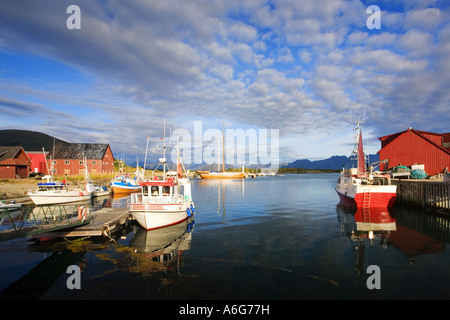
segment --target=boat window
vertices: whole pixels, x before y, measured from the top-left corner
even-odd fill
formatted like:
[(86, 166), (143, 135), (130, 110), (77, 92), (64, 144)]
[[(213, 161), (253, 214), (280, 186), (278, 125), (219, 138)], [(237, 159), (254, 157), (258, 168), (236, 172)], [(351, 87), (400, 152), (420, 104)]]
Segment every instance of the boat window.
[(170, 187), (166, 186), (163, 186), (163, 191), (162, 189), (163, 195), (164, 196), (169, 196), (170, 194)]
[(158, 186), (152, 186), (151, 189), (151, 195), (154, 196), (158, 196), (159, 194)]
[(146, 196), (148, 195), (148, 186), (143, 186), (142, 189), (143, 195)]

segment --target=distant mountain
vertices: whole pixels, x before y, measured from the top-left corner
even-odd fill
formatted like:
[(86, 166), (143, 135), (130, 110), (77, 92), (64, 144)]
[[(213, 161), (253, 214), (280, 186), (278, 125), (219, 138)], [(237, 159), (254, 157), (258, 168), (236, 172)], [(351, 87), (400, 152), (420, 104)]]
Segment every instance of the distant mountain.
[[(291, 163), (281, 166), (283, 168), (290, 168), (313, 169), (324, 169), (339, 170), (346, 166), (350, 161), (349, 157), (345, 156), (333, 156), (324, 160), (311, 161), (307, 159), (303, 159), (297, 160)], [(369, 156), (369, 161), (370, 163), (374, 162), (379, 161), (379, 154), (373, 154)]]
[(22, 146), (25, 151), (41, 151), (44, 147), (46, 151), (50, 151), (53, 147), (54, 142), (57, 143), (67, 143), (64, 141), (59, 139), (43, 133), (33, 131), (23, 130), (7, 129), (9, 130), (0, 130), (0, 146)]

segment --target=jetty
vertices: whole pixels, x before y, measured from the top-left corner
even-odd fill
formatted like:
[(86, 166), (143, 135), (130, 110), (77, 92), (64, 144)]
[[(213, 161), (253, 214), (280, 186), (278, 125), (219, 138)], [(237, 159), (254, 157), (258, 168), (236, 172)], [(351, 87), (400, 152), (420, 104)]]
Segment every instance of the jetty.
[(450, 183), (446, 183), (438, 180), (422, 179), (391, 179), (393, 184), (397, 185), (397, 202), (425, 209), (432, 209), (435, 211), (443, 213), (450, 213)]
[(132, 219), (129, 208), (103, 208), (98, 210), (88, 205), (57, 205), (55, 206), (26, 206), (20, 210), (10, 211), (4, 209), (0, 211), (0, 218), (2, 222), (9, 223), (10, 226), (4, 225), (0, 231), (0, 241), (21, 237), (26, 237), (30, 239), (55, 238), (105, 236), (111, 237), (112, 233)]
[(129, 208), (103, 208), (103, 209), (93, 212), (89, 222), (76, 227), (47, 231), (44, 229), (38, 230), (28, 233), (28, 237), (37, 238), (58, 238), (81, 237), (93, 237), (106, 236), (110, 237), (113, 232), (121, 226), (126, 224), (131, 218)]

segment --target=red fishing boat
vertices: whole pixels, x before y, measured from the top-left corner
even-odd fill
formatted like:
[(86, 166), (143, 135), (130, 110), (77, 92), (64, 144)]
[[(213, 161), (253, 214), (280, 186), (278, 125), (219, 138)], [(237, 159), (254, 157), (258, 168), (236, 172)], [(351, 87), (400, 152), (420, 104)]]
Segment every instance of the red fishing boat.
[(391, 179), (389, 175), (373, 171), (374, 166), (384, 161), (375, 162), (367, 170), (363, 147), (362, 132), (358, 121), (356, 128), (357, 131), (356, 142), (352, 157), (357, 159), (357, 166), (349, 169), (343, 169), (337, 182), (336, 190), (343, 204), (350, 205), (355, 205), (362, 208), (385, 208), (392, 207), (396, 198), (396, 185), (391, 184)]

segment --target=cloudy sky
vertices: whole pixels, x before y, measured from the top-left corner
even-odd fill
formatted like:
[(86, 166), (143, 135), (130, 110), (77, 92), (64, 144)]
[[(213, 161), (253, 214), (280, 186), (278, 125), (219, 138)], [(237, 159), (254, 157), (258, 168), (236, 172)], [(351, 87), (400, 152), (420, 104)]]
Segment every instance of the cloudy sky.
[[(71, 142), (109, 143), (115, 155), (143, 159), (148, 134), (152, 150), (160, 144), (165, 118), (167, 131), (183, 128), (193, 133), (194, 123), (200, 121), (204, 131), (211, 128), (222, 130), (222, 124), (231, 129), (278, 130), (280, 162), (307, 158), (313, 160), (351, 153), (354, 133), (351, 121), (365, 114), (363, 133), (368, 153), (376, 153), (380, 147), (378, 137), (411, 128), (436, 132), (450, 132), (450, 6), (448, 1), (426, 0), (383, 0), (371, 1), (349, 0), (146, 0), (121, 1), (107, 0), (65, 1), (1, 0), (0, 8), (0, 129), (25, 129), (43, 132)], [(80, 7), (80, 29), (69, 29), (67, 25), (75, 16), (66, 10), (71, 4)], [(366, 11), (371, 4), (380, 7), (380, 28), (368, 28), (367, 21), (374, 22), (374, 11)]]

